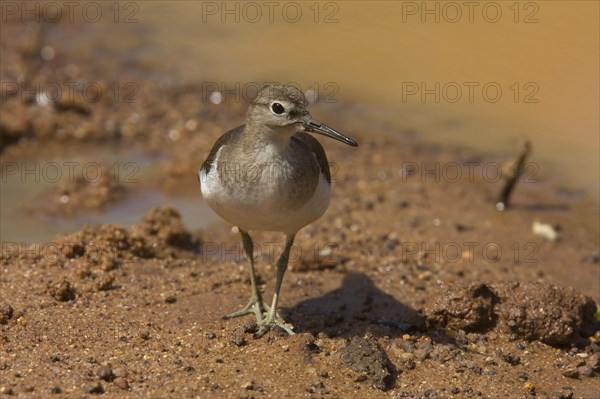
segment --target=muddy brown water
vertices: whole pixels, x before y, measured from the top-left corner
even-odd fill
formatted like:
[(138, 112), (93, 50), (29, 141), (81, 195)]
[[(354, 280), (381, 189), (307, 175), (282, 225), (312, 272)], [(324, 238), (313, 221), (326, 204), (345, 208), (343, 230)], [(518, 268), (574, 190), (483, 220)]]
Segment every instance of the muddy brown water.
[[(598, 61), (598, 2), (536, 2), (520, 3), (496, 2), (466, 6), (460, 3), (358, 2), (276, 3), (272, 9), (260, 3), (249, 3), (182, 2), (167, 6), (161, 2), (128, 3), (117, 9), (104, 8), (98, 24), (90, 16), (74, 15), (79, 24), (48, 25), (48, 45), (57, 40), (71, 51), (108, 58), (120, 53), (122, 60), (133, 59), (158, 67), (181, 83), (196, 83), (243, 103), (263, 81), (293, 82), (317, 94), (319, 103), (358, 104), (360, 114), (351, 116), (357, 129), (372, 131), (417, 131), (425, 141), (451, 148), (468, 146), (482, 153), (510, 154), (518, 139), (527, 135), (534, 143), (534, 161), (541, 176), (571, 189), (587, 191), (594, 199), (592, 207), (597, 208), (599, 172)], [(29, 218), (19, 206), (35, 198), (42, 186), (3, 178), (2, 239), (32, 241), (50, 239), (55, 233), (72, 231), (82, 224), (137, 220), (150, 206), (165, 202), (166, 198), (152, 191), (108, 210), (105, 214), (67, 220), (41, 221)], [(213, 221), (196, 198), (175, 199), (189, 221), (199, 219)], [(81, 154), (81, 163), (95, 161), (96, 153)], [(327, 120), (327, 112), (318, 110), (316, 116)], [(109, 74), (124, 76), (118, 69)], [(227, 128), (240, 123), (234, 120)], [(344, 118), (343, 112), (333, 119)], [(125, 155), (135, 161), (136, 155)]]
[(600, 180), (599, 147), (599, 38), (598, 3), (558, 1), (515, 3), (505, 2), (475, 3), (471, 6), (456, 2), (356, 2), (297, 3), (292, 7), (259, 8), (257, 19), (253, 7), (242, 5), (212, 9), (209, 3), (186, 3), (186, 7), (163, 7), (158, 1), (140, 7), (139, 22), (151, 27), (147, 37), (185, 80), (202, 82), (235, 91), (238, 86), (251, 92), (253, 81), (290, 81), (317, 90), (323, 99), (344, 102), (355, 100), (367, 105), (365, 117), (375, 123), (382, 120), (419, 131), (427, 140), (448, 145), (467, 145), (483, 151), (511, 148), (519, 137), (528, 136), (534, 141), (536, 161), (547, 174), (597, 194)]

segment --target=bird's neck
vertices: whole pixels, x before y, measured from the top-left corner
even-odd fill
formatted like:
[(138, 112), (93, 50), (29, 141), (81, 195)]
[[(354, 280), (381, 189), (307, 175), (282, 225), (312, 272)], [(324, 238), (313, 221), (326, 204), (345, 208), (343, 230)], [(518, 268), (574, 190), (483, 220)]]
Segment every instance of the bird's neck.
[(262, 124), (258, 126), (253, 126), (252, 124), (248, 124), (246, 128), (246, 134), (244, 138), (245, 145), (253, 147), (257, 149), (265, 148), (267, 146), (272, 146), (283, 152), (286, 152), (290, 144), (291, 137), (297, 132), (294, 126), (284, 127), (273, 127)]

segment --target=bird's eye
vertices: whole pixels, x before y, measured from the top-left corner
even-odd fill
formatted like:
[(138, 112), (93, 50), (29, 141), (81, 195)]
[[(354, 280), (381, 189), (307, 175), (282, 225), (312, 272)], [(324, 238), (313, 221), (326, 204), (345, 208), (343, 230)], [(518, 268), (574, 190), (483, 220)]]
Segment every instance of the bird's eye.
[(282, 104), (278, 103), (279, 102), (274, 102), (271, 106), (272, 111), (276, 114), (283, 114), (285, 111), (285, 109)]

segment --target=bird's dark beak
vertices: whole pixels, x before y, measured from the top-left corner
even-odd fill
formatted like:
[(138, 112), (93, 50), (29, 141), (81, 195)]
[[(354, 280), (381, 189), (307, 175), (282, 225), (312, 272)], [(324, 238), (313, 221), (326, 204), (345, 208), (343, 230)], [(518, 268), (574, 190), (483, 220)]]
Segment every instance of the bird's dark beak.
[(358, 143), (353, 139), (333, 129), (322, 123), (318, 122), (308, 115), (303, 122), (304, 127), (306, 131), (316, 133), (335, 139), (353, 147), (357, 147)]

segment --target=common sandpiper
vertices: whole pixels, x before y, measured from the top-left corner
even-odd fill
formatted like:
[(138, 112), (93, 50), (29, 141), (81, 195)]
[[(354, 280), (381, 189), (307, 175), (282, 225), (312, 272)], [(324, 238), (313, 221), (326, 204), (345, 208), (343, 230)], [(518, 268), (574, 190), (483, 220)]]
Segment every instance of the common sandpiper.
[[(293, 86), (275, 84), (264, 86), (250, 103), (245, 124), (227, 132), (217, 140), (199, 172), (201, 192), (208, 205), (221, 217), (238, 228), (241, 235), (244, 250), (250, 262), (251, 298), (247, 305), (240, 310), (224, 316), (230, 318), (255, 313), (258, 330), (254, 336), (260, 337), (276, 325), (291, 335), (294, 334), (292, 325), (284, 321), (277, 311), (278, 302), (282, 281), (287, 268), (290, 251), (296, 234), (302, 228), (321, 217), (328, 207), (330, 200), (331, 178), (328, 161), (323, 147), (310, 133), (317, 133), (340, 141), (354, 147), (359, 146), (355, 140), (315, 120), (307, 110), (308, 103), (303, 93)], [(272, 302), (270, 307), (264, 303), (257, 286), (253, 254), (254, 245), (248, 231), (269, 231), (280, 232), (285, 235), (285, 247), (277, 263), (277, 278)]]

